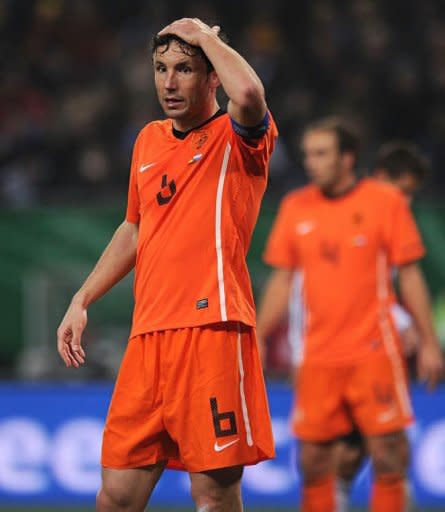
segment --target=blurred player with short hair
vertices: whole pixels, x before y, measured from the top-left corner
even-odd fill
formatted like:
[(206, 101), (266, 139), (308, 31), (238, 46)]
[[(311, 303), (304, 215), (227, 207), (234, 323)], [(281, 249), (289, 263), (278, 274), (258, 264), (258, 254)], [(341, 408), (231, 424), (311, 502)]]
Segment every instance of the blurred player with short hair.
[[(425, 181), (429, 173), (429, 167), (426, 159), (415, 145), (404, 141), (395, 141), (384, 144), (378, 151), (372, 175), (377, 179), (390, 183), (398, 188), (407, 200), (410, 203)], [(336, 473), (338, 477), (338, 512), (347, 511), (349, 502), (349, 493), (353, 480), (357, 474), (367, 453), (364, 439), (358, 430), (354, 429), (352, 433), (340, 439), (335, 449), (335, 457)], [(391, 311), (395, 325), (401, 337), (403, 352), (406, 356), (412, 356), (416, 351), (419, 340), (419, 334), (411, 316), (401, 304), (396, 301), (392, 306)], [(289, 315), (293, 316), (298, 308), (289, 303)], [(293, 340), (299, 339), (298, 334), (295, 333), (289, 338)], [(409, 448), (407, 443), (406, 448), (406, 457), (409, 458)], [(411, 501), (410, 491), (407, 498)]]
[[(250, 281), (245, 259), (267, 181), (268, 165), (278, 131), (266, 105), (263, 85), (250, 65), (219, 37), (219, 27), (210, 27), (197, 19), (183, 18), (167, 26), (154, 38), (152, 55), (157, 96), (168, 119), (149, 123), (141, 130), (134, 145), (126, 218), (116, 232), (97, 265), (74, 298), (58, 330), (58, 350), (66, 365), (77, 367), (86, 361), (80, 338), (87, 322), (87, 307), (135, 267), (135, 306), (130, 339), (118, 376), (106, 422), (102, 450), (102, 486), (97, 498), (98, 512), (143, 511), (165, 466), (190, 472), (192, 495), (199, 511), (242, 511), (240, 483), (243, 467), (275, 456), (269, 412), (255, 334), (255, 313)], [(229, 99), (227, 113), (217, 104), (216, 91), (221, 84)]]
[(300, 275), (299, 286), (302, 308), (300, 320), (303, 331), (302, 354), (297, 376), (297, 394), (292, 421), (294, 432), (301, 441), (300, 462), (303, 475), (303, 511), (308, 512), (326, 512), (335, 510), (334, 448), (339, 437), (352, 431), (356, 424), (365, 437), (374, 468), (374, 478), (371, 506), (373, 512), (402, 512), (405, 500), (404, 481), (407, 462), (405, 428), (413, 419), (400, 340), (391, 315), (394, 298), (390, 276), (393, 265), (398, 267), (401, 297), (415, 320), (420, 336), (419, 375), (433, 386), (443, 371), (440, 348), (432, 324), (428, 294), (417, 261), (424, 255), (424, 248), (406, 201), (396, 188), (368, 178), (359, 180), (355, 173), (359, 139), (346, 123), (336, 118), (327, 118), (311, 125), (304, 132), (302, 143), (306, 169), (313, 184), (288, 194), (282, 203), (265, 251), (265, 261), (275, 268), (265, 289), (259, 316), (258, 328), (262, 342), (273, 315), (274, 303), (282, 301), (282, 288), (289, 290), (296, 270)]

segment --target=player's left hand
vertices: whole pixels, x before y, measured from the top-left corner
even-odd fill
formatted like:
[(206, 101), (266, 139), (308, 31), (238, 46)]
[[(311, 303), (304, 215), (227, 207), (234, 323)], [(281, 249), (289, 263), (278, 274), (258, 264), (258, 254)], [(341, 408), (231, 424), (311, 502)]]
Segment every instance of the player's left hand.
[(430, 390), (434, 389), (438, 382), (444, 376), (444, 362), (441, 348), (436, 338), (431, 340), (423, 340), (418, 349), (418, 358), (417, 362), (418, 376), (421, 381), (426, 381)]
[(416, 353), (419, 345), (419, 335), (418, 331), (414, 325), (411, 325), (399, 332), (402, 340), (402, 344), (403, 350), (405, 356), (411, 356)]
[(173, 22), (162, 29), (158, 34), (159, 35), (174, 34), (190, 45), (200, 46), (204, 35), (209, 35), (214, 36), (219, 34), (220, 27), (216, 25), (212, 27), (207, 25), (197, 18), (183, 18)]

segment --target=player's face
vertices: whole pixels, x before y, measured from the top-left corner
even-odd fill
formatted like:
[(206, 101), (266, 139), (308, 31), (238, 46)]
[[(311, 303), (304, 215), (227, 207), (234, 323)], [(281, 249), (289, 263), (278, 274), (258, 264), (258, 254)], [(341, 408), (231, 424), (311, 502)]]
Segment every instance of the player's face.
[(328, 190), (337, 184), (342, 174), (344, 165), (344, 158), (339, 149), (336, 134), (328, 131), (310, 131), (303, 136), (302, 147), (305, 169), (312, 183), (324, 190)]
[(153, 57), (155, 84), (159, 101), (167, 117), (177, 120), (175, 124), (178, 129), (187, 129), (189, 123), (204, 121), (209, 117), (208, 111), (212, 108), (215, 102), (215, 91), (219, 83), (216, 72), (208, 72), (206, 64), (200, 55), (190, 56), (185, 54), (176, 42), (172, 41), (167, 51), (162, 47), (158, 48)]

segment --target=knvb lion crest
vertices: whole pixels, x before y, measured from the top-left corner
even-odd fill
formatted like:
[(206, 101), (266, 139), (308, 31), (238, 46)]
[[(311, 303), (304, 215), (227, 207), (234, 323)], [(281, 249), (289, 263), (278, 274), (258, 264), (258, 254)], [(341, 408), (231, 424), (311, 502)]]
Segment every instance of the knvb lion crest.
[(207, 130), (198, 130), (194, 135), (193, 144), (195, 148), (196, 149), (200, 149), (207, 141), (209, 137), (209, 134)]

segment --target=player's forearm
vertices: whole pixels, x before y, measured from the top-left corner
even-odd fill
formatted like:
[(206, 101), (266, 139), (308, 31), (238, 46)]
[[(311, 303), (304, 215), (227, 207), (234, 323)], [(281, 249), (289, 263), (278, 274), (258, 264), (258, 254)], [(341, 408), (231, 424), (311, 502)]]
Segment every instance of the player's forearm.
[(421, 272), (417, 264), (405, 265), (399, 269), (399, 282), (402, 301), (412, 316), (418, 329), (420, 336), (420, 341), (424, 343), (437, 340), (433, 324), (431, 303), (427, 287)]
[(126, 275), (131, 271), (135, 264), (136, 258), (138, 230), (138, 226), (124, 221), (119, 227), (114, 234), (110, 242), (104, 251), (93, 270), (80, 289), (73, 298), (73, 302), (79, 303), (85, 308), (105, 294), (109, 290)]
[(264, 88), (257, 74), (242, 56), (219, 39), (217, 35), (205, 34), (201, 40), (201, 47), (213, 65), (225, 92), (231, 101), (239, 108), (244, 110), (246, 115), (252, 117), (251, 123), (256, 124), (260, 122), (266, 113), (265, 93)]
[(257, 329), (258, 337), (265, 340), (279, 324), (287, 312), (291, 283), (292, 271), (282, 270), (275, 270), (266, 284), (263, 295), (260, 302), (257, 318)]

